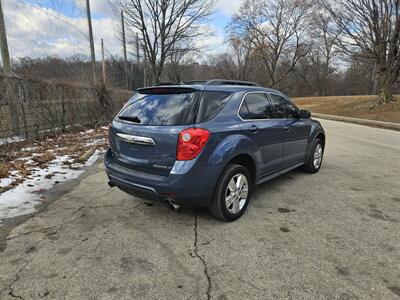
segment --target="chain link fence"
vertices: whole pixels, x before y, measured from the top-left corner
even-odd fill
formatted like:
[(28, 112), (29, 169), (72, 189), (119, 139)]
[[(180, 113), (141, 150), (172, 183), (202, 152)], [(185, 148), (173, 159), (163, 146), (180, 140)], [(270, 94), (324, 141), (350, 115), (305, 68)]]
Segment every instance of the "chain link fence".
[(89, 86), (51, 82), (15, 77), (8, 77), (0, 76), (0, 139), (15, 136), (32, 140), (61, 131), (66, 131), (75, 128), (90, 127), (107, 124), (112, 118), (133, 93), (129, 91), (108, 89), (103, 85)]

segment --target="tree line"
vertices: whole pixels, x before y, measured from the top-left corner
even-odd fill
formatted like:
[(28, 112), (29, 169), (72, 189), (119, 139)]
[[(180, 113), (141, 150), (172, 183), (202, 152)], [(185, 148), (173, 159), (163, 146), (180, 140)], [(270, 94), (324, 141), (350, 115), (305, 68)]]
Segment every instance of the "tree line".
[[(126, 67), (121, 59), (107, 60), (108, 84), (115, 87), (124, 87), (124, 72), (129, 72), (130, 88), (135, 88), (145, 83), (178, 82), (189, 80), (213, 78), (224, 78), (254, 81), (264, 86), (280, 89), (293, 96), (356, 94), (378, 94), (378, 103), (386, 103), (394, 100), (393, 93), (399, 92), (400, 54), (400, 31), (399, 0), (244, 0), (238, 11), (233, 16), (226, 29), (225, 39), (230, 48), (224, 53), (214, 54), (199, 62), (199, 40), (211, 34), (207, 26), (214, 9), (214, 0), (110, 0), (117, 15), (123, 12), (125, 19), (126, 40), (129, 48), (140, 47), (142, 62), (129, 61)], [(90, 78), (90, 66), (82, 56), (63, 60), (51, 58), (33, 59), (20, 59), (15, 68), (17, 72), (38, 76), (50, 76), (64, 80), (82, 80)], [(62, 72), (61, 64), (69, 72)]]

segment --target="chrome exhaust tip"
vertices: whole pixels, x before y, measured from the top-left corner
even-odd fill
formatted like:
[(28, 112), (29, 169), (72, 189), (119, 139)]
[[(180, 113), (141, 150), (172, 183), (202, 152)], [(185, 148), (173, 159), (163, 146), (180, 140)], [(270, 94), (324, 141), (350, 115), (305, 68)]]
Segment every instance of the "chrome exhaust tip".
[(176, 211), (180, 209), (181, 207), (180, 205), (175, 202), (176, 201), (170, 198), (167, 198), (168, 203), (171, 208)]

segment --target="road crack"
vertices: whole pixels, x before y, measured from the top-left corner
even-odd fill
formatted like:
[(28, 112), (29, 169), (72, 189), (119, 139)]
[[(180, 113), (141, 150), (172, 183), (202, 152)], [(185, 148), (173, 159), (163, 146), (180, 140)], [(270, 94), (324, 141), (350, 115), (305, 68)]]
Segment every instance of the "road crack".
[(8, 295), (12, 297), (12, 298), (21, 299), (25, 300), (24, 299), (22, 296), (16, 295), (14, 289), (13, 285), (19, 281), (20, 277), (20, 275), (22, 272), (26, 267), (29, 261), (25, 261), (25, 263), (23, 267), (21, 267), (15, 275), (15, 279), (9, 284), (7, 288), (3, 289), (1, 292), (8, 290)]
[(194, 248), (193, 252), (195, 256), (199, 259), (203, 266), (203, 272), (206, 278), (207, 282), (207, 300), (211, 299), (211, 293), (212, 285), (210, 276), (208, 272), (208, 268), (206, 263), (204, 257), (201, 256), (198, 251), (198, 214), (196, 209), (195, 213), (194, 226), (194, 242), (193, 246)]

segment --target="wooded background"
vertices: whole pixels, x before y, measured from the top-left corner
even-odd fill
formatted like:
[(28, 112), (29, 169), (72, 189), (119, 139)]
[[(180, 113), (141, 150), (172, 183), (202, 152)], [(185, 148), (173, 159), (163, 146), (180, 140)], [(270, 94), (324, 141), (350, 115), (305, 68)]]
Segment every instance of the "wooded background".
[(108, 1), (120, 23), (118, 28), (111, 28), (121, 39), (121, 56), (104, 55), (104, 46), (102, 41), (102, 58), (95, 57), (90, 8), (90, 0), (85, 0), (88, 23), (88, 55), (75, 55), (67, 57), (42, 56), (38, 58), (22, 57), (10, 59), (7, 44), (7, 35), (2, 12), (0, 16), (0, 44), (2, 52), (3, 72), (10, 80), (1, 79), (0, 111), (2, 112), (1, 129), (3, 136), (13, 132), (35, 137), (40, 132), (62, 128), (69, 125), (98, 122), (105, 122), (120, 105), (136, 88), (148, 85), (218, 78), (252, 81), (264, 86), (277, 89), (293, 97), (339, 95), (376, 95), (376, 106), (397, 100), (393, 95), (400, 93), (399, 75), (400, 71), (400, 0), (244, 0), (225, 28), (226, 51), (210, 52), (201, 46), (201, 41), (213, 35), (208, 26), (215, 9), (215, 0), (112, 0)]

